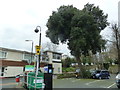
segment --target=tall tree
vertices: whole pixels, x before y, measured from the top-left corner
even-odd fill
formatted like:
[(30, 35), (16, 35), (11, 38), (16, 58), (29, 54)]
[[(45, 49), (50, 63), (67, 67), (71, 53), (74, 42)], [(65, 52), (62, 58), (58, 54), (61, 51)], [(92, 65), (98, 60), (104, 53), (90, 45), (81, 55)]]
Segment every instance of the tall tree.
[(88, 4), (90, 3), (86, 4), (82, 10), (80, 10), (76, 8), (71, 5), (72, 6), (61, 6), (56, 12), (54, 11), (48, 20), (47, 25), (48, 29), (46, 33), (47, 34), (46, 36), (50, 38), (50, 39), (53, 43), (58, 44), (60, 43), (60, 41), (63, 43), (67, 42), (69, 48), (71, 52), (71, 54), (75, 56), (78, 62), (78, 64), (81, 70), (81, 74), (80, 72), (81, 77), (84, 77), (84, 69), (82, 65), (82, 61), (80, 57), (83, 55), (85, 56), (89, 55), (89, 51), (92, 51), (93, 54), (97, 53), (95, 52), (100, 52), (105, 43), (105, 40), (103, 40), (100, 34), (101, 30), (103, 30), (108, 24), (107, 19), (107, 15), (104, 15), (103, 11), (98, 7), (94, 6), (94, 4)]
[(111, 24), (111, 29), (113, 33), (113, 41), (111, 41), (112, 43), (116, 45), (117, 52), (117, 56), (118, 60), (117, 58), (118, 62), (118, 73), (120, 70), (120, 29), (118, 25), (116, 24)]

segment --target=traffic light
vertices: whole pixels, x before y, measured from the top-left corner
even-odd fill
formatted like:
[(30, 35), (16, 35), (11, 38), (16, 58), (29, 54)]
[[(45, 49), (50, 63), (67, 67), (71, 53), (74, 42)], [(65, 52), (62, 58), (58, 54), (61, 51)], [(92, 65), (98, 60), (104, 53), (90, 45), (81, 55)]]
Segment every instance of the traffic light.
[(37, 45), (35, 46), (36, 50), (36, 55), (40, 55), (40, 46)]

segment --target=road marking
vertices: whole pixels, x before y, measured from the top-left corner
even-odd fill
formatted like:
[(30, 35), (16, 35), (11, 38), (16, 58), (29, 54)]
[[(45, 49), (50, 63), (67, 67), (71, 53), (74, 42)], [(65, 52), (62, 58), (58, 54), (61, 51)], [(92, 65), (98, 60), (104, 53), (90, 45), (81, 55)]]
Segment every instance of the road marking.
[(100, 80), (94, 80), (96, 81), (89, 82), (84, 85), (88, 85), (96, 82), (102, 81)]
[(72, 82), (80, 81), (82, 79), (75, 79), (77, 80), (73, 80)]
[(14, 85), (18, 83), (6, 83), (4, 84), (0, 84), (0, 86), (10, 85)]
[(113, 83), (113, 84), (107, 87), (108, 88), (110, 88), (116, 84), (117, 83)]

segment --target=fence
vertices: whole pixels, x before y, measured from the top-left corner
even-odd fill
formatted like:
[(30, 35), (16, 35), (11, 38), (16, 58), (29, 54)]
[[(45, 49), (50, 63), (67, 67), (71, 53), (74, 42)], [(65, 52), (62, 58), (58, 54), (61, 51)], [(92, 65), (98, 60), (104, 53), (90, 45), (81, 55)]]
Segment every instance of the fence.
[(27, 74), (29, 73), (24, 73), (19, 75), (21, 76), (20, 80), (22, 84), (26, 89), (31, 90), (32, 89), (33, 90), (34, 87), (34, 90), (39, 90), (37, 89), (42, 90), (44, 90), (45, 84), (43, 83), (44, 81), (45, 80), (41, 77), (31, 76)]

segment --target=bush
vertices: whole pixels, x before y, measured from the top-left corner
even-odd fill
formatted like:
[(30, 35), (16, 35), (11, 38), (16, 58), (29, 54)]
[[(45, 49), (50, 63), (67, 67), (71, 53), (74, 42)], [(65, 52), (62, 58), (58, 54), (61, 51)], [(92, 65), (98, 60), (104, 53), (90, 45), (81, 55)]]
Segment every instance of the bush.
[(75, 72), (75, 68), (71, 67), (67, 68), (62, 68), (62, 71), (65, 72)]
[(66, 78), (70, 78), (75, 77), (75, 74), (73, 73), (65, 73), (63, 74), (59, 74), (57, 78), (59, 79)]
[(83, 72), (83, 78), (91, 78), (91, 74), (90, 71), (87, 71)]
[(84, 71), (82, 72), (83, 76), (83, 77), (78, 73), (77, 73), (79, 78), (91, 78), (91, 74), (89, 70)]

